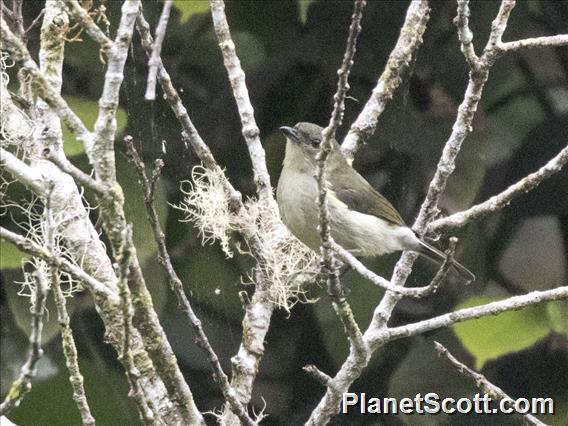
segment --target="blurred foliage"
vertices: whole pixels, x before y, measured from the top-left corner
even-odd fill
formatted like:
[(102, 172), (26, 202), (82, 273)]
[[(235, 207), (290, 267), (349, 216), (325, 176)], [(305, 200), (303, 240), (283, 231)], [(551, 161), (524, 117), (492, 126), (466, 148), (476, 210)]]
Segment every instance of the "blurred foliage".
[(195, 0), (174, 0), (173, 6), (181, 12), (180, 23), (184, 24), (187, 23), (192, 16), (199, 13), (204, 13), (209, 11), (209, 4), (207, 1)]
[[(98, 103), (94, 100), (78, 97), (70, 96), (64, 98), (69, 106), (82, 121), (89, 130), (93, 130), (95, 122), (97, 118), (99, 109)], [(85, 150), (82, 142), (76, 139), (64, 124), (62, 128), (63, 132), (64, 150), (67, 157), (73, 157), (85, 152)], [(119, 106), (116, 115), (116, 131), (119, 136), (126, 127), (127, 116), (125, 110)]]
[[(550, 332), (562, 328), (563, 319), (556, 314), (556, 308), (548, 308), (546, 303), (518, 310), (502, 313), (496, 316), (490, 316), (460, 323), (453, 326), (456, 334), (466, 349), (474, 356), (476, 369), (482, 369), (486, 362), (507, 354), (525, 349), (547, 336)], [(459, 309), (490, 303), (496, 301), (486, 297), (481, 296), (471, 298), (455, 307)], [(551, 315), (547, 315), (550, 309)]]
[[(510, 394), (520, 396), (552, 396), (563, 414), (542, 420), (560, 426), (568, 409), (568, 393), (560, 378), (568, 376), (567, 304), (548, 304), (465, 323), (419, 337), (393, 342), (380, 350), (353, 389), (375, 395), (399, 397), (434, 391), (446, 396), (470, 395), (475, 389), (436, 356), (430, 340), (438, 339), (466, 364), (476, 366)], [(273, 184), (277, 182), (285, 147), (277, 127), (301, 121), (328, 123), (353, 2), (302, 0), (226, 1), (228, 21), (244, 69)], [(568, 48), (527, 51), (502, 57), (493, 67), (475, 120), (441, 204), (443, 213), (451, 213), (486, 199), (541, 166), (565, 146), (568, 129)], [(181, 141), (179, 124), (161, 97), (149, 105), (143, 98), (146, 82), (147, 59), (136, 35), (129, 53), (118, 118), (119, 132), (131, 134), (149, 166), (157, 157), (166, 161), (156, 203), (165, 228), (168, 246), (179, 274), (227, 373), (241, 338), (242, 304), (254, 289), (243, 285), (253, 263), (243, 254), (227, 260), (216, 243), (203, 247), (197, 232), (168, 205), (180, 201), (179, 181), (188, 178), (197, 160)], [(433, 0), (430, 23), (412, 70), (382, 115), (375, 136), (359, 151), (354, 166), (399, 209), (406, 221), (412, 224), (451, 128), (467, 82), (467, 70), (452, 22), (455, 12), (455, 2)], [(537, 283), (521, 273), (509, 274), (510, 269), (520, 271), (532, 249), (546, 251), (532, 275), (567, 277), (568, 217), (568, 172), (564, 170), (532, 192), (517, 199), (501, 212), (460, 230), (457, 258), (475, 272), (479, 279), (467, 289), (449, 279), (436, 295), (420, 300), (401, 300), (390, 325), (405, 324), (465, 306), (556, 284)], [(236, 188), (246, 196), (254, 196), (251, 168), (234, 100), (204, 1), (175, 0), (161, 56), (194, 123)], [(330, 375), (341, 365), (349, 346), (323, 287), (313, 286), (319, 303), (294, 307), (290, 315), (278, 311), (274, 315), (252, 402), (258, 411), (267, 400), (268, 424), (302, 424), (321, 396), (321, 387), (300, 370), (304, 364), (315, 364)], [(117, 174), (125, 194), (127, 219), (134, 224), (134, 238), (155, 304), (201, 410), (219, 409), (222, 400), (203, 357), (155, 259), (156, 249), (149, 229), (137, 177), (117, 141)], [(74, 327), (89, 401), (99, 424), (117, 425), (137, 423), (115, 352), (103, 342), (103, 327), (87, 294), (81, 293), (72, 303)], [(344, 122), (337, 136), (342, 137), (365, 103), (395, 43), (407, 6), (407, 1), (368, 1), (351, 77)], [(55, 360), (56, 374), (39, 376), (30, 395), (12, 417), (19, 424), (73, 424), (78, 422), (53, 321), (55, 314), (52, 308), (46, 336), (46, 358)], [(105, 69), (98, 46), (83, 33), (83, 41), (66, 46), (63, 94), (89, 127), (95, 122)], [(15, 298), (20, 256), (1, 243), (0, 305), (2, 318), (2, 342), (22, 352), (26, 346), (26, 299)], [(504, 40), (568, 32), (568, 3), (551, 1), (519, 1), (510, 18)], [(383, 292), (350, 272), (342, 279), (351, 290), (350, 302), (361, 327), (366, 327)], [(471, 25), (478, 54), (484, 45), (499, 2), (471, 2)], [(66, 151), (76, 166), (91, 172), (81, 146), (66, 134)], [(423, 285), (435, 272), (431, 266), (419, 261), (408, 285)], [(396, 255), (367, 261), (369, 267), (388, 278), (396, 260)], [(144, 14), (154, 29), (164, 2), (144, 1)], [(113, 38), (120, 15), (120, 1), (105, 2)], [(438, 424), (430, 418), (384, 418), (385, 424)], [(42, 8), (42, 2), (23, 2), (28, 23)], [(20, 368), (12, 362), (2, 362), (2, 391), (7, 377)], [(475, 424), (475, 419), (447, 417), (444, 424)], [(30, 34), (30, 47), (37, 58), (38, 29)], [(376, 420), (353, 415), (349, 424), (368, 424)], [(530, 218), (547, 216), (547, 220), (526, 228)], [(96, 207), (95, 198), (87, 191), (87, 199)], [(504, 424), (508, 420), (500, 418), (489, 424)], [(16, 201), (24, 190), (14, 188)], [(347, 424), (343, 417), (333, 424)], [(96, 224), (96, 209), (90, 213)], [(0, 218), (9, 225), (9, 216)], [(443, 248), (446, 241), (434, 242)]]

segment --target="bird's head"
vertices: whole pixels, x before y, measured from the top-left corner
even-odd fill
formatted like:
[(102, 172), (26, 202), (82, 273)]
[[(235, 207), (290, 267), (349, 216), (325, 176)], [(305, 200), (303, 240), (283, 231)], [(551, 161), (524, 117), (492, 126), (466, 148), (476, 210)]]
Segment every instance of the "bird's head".
[[(286, 155), (285, 162), (292, 165), (307, 161), (315, 166), (316, 162), (316, 157), (319, 151), (322, 140), (322, 134), (323, 128), (315, 124), (306, 122), (301, 122), (292, 127), (284, 126), (279, 129), (286, 136), (287, 142)], [(338, 146), (336, 141), (332, 139), (332, 151), (336, 150)]]

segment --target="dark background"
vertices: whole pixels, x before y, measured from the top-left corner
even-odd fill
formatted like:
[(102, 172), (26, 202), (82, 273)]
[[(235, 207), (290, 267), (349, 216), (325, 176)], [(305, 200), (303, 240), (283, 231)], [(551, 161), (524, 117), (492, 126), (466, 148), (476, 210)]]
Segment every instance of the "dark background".
[[(559, 425), (568, 423), (568, 323), (566, 303), (529, 310), (503, 326), (497, 316), (456, 334), (451, 328), (394, 342), (380, 349), (352, 390), (372, 396), (412, 397), (417, 393), (437, 392), (442, 396), (472, 396), (476, 388), (435, 355), (432, 340), (439, 340), (468, 365), (482, 367), (482, 372), (513, 397), (554, 397), (558, 414), (544, 421)], [(352, 1), (312, 2), (303, 24), (296, 1), (228, 1), (227, 16), (245, 72), (273, 183), (278, 181), (285, 142), (276, 128), (305, 120), (327, 125), (352, 9)], [(441, 205), (445, 213), (452, 213), (488, 198), (544, 164), (566, 145), (568, 138), (568, 51), (567, 47), (542, 49), (504, 55), (493, 67), (470, 135), (465, 142)], [(399, 209), (408, 224), (414, 220), (452, 126), (467, 83), (467, 70), (452, 22), (455, 2), (432, 2), (431, 18), (422, 45), (407, 77), (379, 121), (376, 134), (358, 153), (354, 166)], [(160, 156), (165, 162), (161, 207), (166, 223), (168, 244), (177, 270), (227, 373), (240, 342), (242, 315), (238, 292), (253, 290), (240, 284), (252, 264), (244, 255), (226, 259), (217, 244), (203, 246), (193, 226), (178, 222), (181, 214), (165, 204), (180, 202), (179, 181), (189, 178), (197, 157), (182, 144), (179, 125), (158, 92), (157, 102), (144, 102), (147, 60), (135, 35), (126, 69), (120, 104), (128, 118), (125, 134), (131, 134), (149, 164)], [(478, 296), (494, 299), (567, 284), (568, 172), (564, 169), (532, 192), (515, 200), (505, 210), (461, 229), (458, 258), (479, 276), (477, 282), (466, 288), (450, 280), (432, 298), (400, 302), (390, 324), (403, 324), (443, 313)], [(300, 369), (310, 363), (333, 376), (347, 355), (347, 342), (323, 288), (313, 286), (311, 295), (321, 298), (317, 304), (296, 305), (291, 312), (275, 311), (253, 397), (254, 410), (260, 411), (266, 400), (267, 424), (297, 424), (305, 421), (325, 391)], [(185, 23), (174, 7), (161, 55), (195, 125), (236, 188), (248, 196), (254, 196), (250, 162), (237, 113), (208, 14), (195, 14)], [(79, 293), (69, 302), (87, 395), (98, 425), (136, 424), (135, 406), (127, 397), (126, 381), (111, 346), (104, 344), (103, 327), (87, 294)], [(138, 231), (139, 241), (145, 240), (142, 259), (156, 307), (201, 411), (220, 409), (222, 400), (206, 362), (157, 265), (153, 246), (147, 235)], [(364, 105), (394, 45), (407, 8), (407, 1), (368, 1), (363, 20), (340, 139)], [(57, 330), (55, 309), (51, 306), (45, 338), (45, 353), (32, 391), (11, 417), (19, 425), (69, 425), (81, 422), (73, 404)], [(17, 373), (27, 348), (28, 301), (16, 296), (20, 271), (3, 269), (0, 288), (2, 396)], [(96, 100), (100, 95), (105, 67), (99, 60), (98, 48), (84, 33), (83, 42), (67, 45), (63, 95)], [(568, 1), (519, 2), (512, 14), (503, 41), (568, 32)], [(337, 417), (332, 424), (515, 424), (515, 418), (459, 417), (359, 417), (353, 412), (349, 417)], [(351, 290), (350, 300), (359, 324), (365, 329), (383, 292), (349, 272), (344, 281)], [(119, 137), (118, 172), (129, 198), (127, 208), (135, 225), (144, 220), (139, 190)], [(499, 2), (482, 1), (471, 4), (475, 48), (480, 55)], [(503, 347), (480, 362), (471, 348), (500, 327), (505, 329), (489, 346)], [(387, 278), (398, 256), (388, 256), (365, 263)], [(422, 285), (435, 271), (427, 264), (418, 263), (409, 284)], [(161, 9), (161, 2), (144, 2), (146, 17), (154, 29)], [(119, 16), (119, 1), (106, 2), (113, 36)], [(36, 1), (23, 4), (27, 23), (31, 22), (43, 5)], [(37, 58), (39, 31), (30, 34), (30, 48)], [(71, 158), (77, 165), (88, 167), (84, 154)]]

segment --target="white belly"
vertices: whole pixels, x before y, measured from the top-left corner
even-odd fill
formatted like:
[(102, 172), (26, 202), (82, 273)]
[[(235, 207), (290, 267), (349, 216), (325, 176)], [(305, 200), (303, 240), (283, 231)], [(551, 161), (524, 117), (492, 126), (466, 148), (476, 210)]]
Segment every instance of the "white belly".
[[(348, 209), (346, 205), (332, 195), (328, 192), (328, 204), (332, 238), (339, 244), (357, 256), (376, 256), (406, 249), (416, 248), (418, 244), (417, 238), (409, 228), (395, 225), (371, 215), (364, 214)], [(315, 180), (311, 175), (308, 179), (297, 175), (285, 180), (297, 183), (294, 188), (285, 187), (279, 183), (277, 193), (278, 203), (282, 219), (294, 235), (302, 242), (319, 253), (320, 237), (318, 230), (319, 220), (319, 212), (317, 202), (317, 185)]]

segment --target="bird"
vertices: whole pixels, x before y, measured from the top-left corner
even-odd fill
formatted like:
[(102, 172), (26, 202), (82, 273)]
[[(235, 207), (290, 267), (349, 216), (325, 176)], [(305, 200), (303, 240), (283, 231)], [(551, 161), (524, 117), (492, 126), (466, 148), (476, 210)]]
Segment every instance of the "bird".
[[(398, 251), (411, 250), (439, 264), (445, 261), (447, 255), (426, 242), (407, 226), (399, 213), (388, 200), (377, 191), (349, 164), (336, 140), (332, 139), (330, 152), (327, 159), (325, 181), (327, 192), (328, 213), (331, 236), (335, 242), (357, 257), (374, 257)], [(319, 231), (318, 183), (316, 178), (317, 158), (322, 140), (322, 127), (312, 123), (301, 122), (292, 127), (285, 126), (278, 128), (286, 136), (286, 145), (282, 171), (277, 186), (277, 203), (282, 221), (296, 238), (313, 250), (318, 251), (321, 243)], [(451, 267), (468, 283), (475, 280), (475, 275), (459, 262), (453, 260)]]

